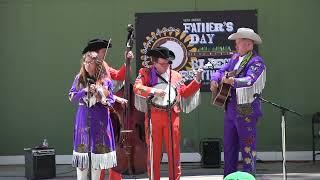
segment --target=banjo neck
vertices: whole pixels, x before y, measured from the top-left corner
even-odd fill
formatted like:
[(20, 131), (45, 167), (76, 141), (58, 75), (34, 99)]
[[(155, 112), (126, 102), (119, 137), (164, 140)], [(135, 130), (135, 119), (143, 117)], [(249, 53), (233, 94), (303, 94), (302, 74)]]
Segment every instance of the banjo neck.
[(190, 57), (212, 57), (225, 56), (229, 56), (234, 54), (236, 52), (232, 51), (199, 51), (195, 52), (187, 52), (187, 56)]
[[(188, 80), (186, 77), (181, 77), (183, 78), (174, 82), (172, 82), (172, 76), (171, 78), (171, 85), (173, 88), (177, 88), (183, 84)], [(162, 81), (159, 83), (162, 83), (169, 84), (168, 80), (167, 80), (159, 74), (157, 74), (158, 78)]]

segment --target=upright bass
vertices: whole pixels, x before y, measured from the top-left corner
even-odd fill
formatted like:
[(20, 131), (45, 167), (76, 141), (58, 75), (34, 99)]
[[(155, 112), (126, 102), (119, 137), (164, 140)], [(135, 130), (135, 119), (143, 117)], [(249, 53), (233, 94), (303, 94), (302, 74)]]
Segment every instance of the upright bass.
[[(117, 166), (112, 169), (119, 173), (127, 175), (133, 175), (142, 174), (147, 172), (147, 145), (145, 140), (144, 121), (145, 117), (143, 112), (138, 111), (134, 106), (134, 98), (133, 85), (131, 84), (130, 71), (130, 60), (126, 58), (126, 73), (125, 84), (123, 88), (115, 94), (128, 100), (127, 104), (124, 108), (120, 103), (116, 103), (114, 107), (114, 112), (111, 112), (111, 116), (116, 142)], [(134, 30), (133, 26), (129, 24), (128, 27), (128, 34), (126, 47), (128, 52), (132, 49), (134, 34)]]

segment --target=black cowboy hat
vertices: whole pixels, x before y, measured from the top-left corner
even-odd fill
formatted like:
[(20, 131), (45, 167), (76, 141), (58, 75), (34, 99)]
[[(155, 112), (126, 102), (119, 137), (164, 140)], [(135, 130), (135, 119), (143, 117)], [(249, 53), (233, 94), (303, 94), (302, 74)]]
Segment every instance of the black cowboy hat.
[(170, 61), (175, 59), (175, 56), (173, 52), (167, 48), (165, 47), (158, 47), (154, 48), (150, 50), (146, 53), (147, 56), (151, 56), (157, 58), (163, 58), (169, 60), (170, 60)]
[(108, 46), (109, 43), (109, 47), (110, 49), (112, 46), (111, 42), (110, 45), (109, 42), (107, 40), (101, 39), (92, 39), (94, 40), (90, 40), (87, 44), (87, 46), (83, 49), (82, 54), (84, 54), (89, 51), (97, 51), (103, 48), (107, 48)]

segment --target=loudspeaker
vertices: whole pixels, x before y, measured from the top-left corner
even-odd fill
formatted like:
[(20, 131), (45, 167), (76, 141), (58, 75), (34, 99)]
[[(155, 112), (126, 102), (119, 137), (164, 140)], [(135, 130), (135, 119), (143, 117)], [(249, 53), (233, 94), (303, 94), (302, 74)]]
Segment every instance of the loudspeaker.
[(217, 138), (204, 138), (206, 139), (202, 139), (200, 143), (200, 151), (202, 156), (201, 161), (201, 167), (206, 168), (219, 168), (221, 165), (221, 139)]
[(26, 148), (25, 151), (25, 176), (28, 180), (45, 179), (52, 178), (56, 177), (56, 173), (55, 154), (55, 150), (50, 148), (42, 149), (36, 149)]

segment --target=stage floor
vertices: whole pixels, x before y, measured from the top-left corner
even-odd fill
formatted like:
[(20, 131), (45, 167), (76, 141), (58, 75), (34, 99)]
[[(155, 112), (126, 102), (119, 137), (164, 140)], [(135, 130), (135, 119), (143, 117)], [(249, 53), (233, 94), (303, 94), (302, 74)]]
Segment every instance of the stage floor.
[[(320, 161), (318, 161), (314, 164), (309, 161), (300, 161), (296, 162), (287, 162), (287, 180), (320, 180)], [(182, 175), (181, 180), (223, 180), (223, 168), (201, 168), (199, 163), (182, 163)], [(282, 162), (259, 162), (257, 165), (257, 180), (279, 180), (283, 179), (282, 174)], [(0, 180), (23, 180), (27, 179), (24, 176), (25, 170), (24, 166), (20, 165), (15, 166), (9, 165), (11, 166), (0, 166)], [(76, 172), (74, 168), (69, 165), (56, 165), (56, 171), (57, 177), (51, 180), (72, 180), (76, 179)], [(148, 180), (146, 174), (141, 175), (133, 176), (124, 176), (122, 180)], [(168, 180), (167, 175), (168, 173), (167, 168), (167, 164), (162, 164), (161, 169), (161, 180)]]

